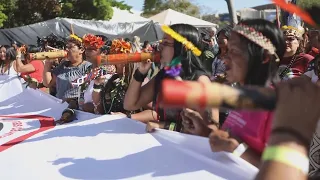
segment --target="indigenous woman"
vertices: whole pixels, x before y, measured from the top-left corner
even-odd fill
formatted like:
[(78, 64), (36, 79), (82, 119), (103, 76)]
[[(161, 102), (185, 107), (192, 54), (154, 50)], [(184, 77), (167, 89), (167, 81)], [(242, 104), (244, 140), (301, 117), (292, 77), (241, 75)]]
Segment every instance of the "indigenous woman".
[[(92, 101), (92, 96), (94, 83), (93, 79), (101, 75), (111, 74), (115, 74), (116, 69), (114, 65), (104, 66), (98, 67), (99, 65), (99, 60), (101, 53), (101, 49), (105, 44), (105, 43), (102, 38), (91, 34), (88, 34), (83, 37), (83, 43), (85, 50), (85, 54), (86, 60), (90, 62), (92, 65), (87, 71), (86, 75), (76, 80), (84, 83), (80, 85), (79, 92), (79, 108), (84, 111), (94, 113), (94, 107)], [(101, 74), (101, 73), (105, 73), (106, 74)]]
[[(78, 109), (78, 94), (79, 84), (72, 83), (77, 79), (85, 75), (87, 71), (91, 64), (83, 59), (84, 48), (83, 46), (82, 39), (72, 34), (67, 42), (66, 46), (67, 56), (67, 60), (60, 63), (60, 65), (51, 71), (52, 61), (48, 60), (45, 61), (44, 73), (43, 78), (43, 82), (46, 87), (50, 87), (54, 85), (56, 86), (57, 92), (56, 97), (65, 101), (69, 103), (69, 108), (65, 110), (62, 114), (70, 114), (74, 115), (75, 113), (74, 109)], [(57, 123), (64, 123), (72, 121), (71, 117), (67, 119), (63, 116)]]
[(282, 29), (284, 34), (286, 45), (286, 50), (284, 55), (280, 62), (279, 72), (280, 76), (281, 79), (286, 80), (290, 78), (299, 77), (305, 73), (307, 71), (309, 62), (314, 58), (311, 55), (303, 53), (301, 45), (303, 31), (302, 33), (300, 29), (294, 27), (288, 26), (283, 26)]
[(1, 54), (0, 69), (1, 67), (0, 75), (17, 76), (18, 76), (18, 73), (16, 69), (16, 59), (17, 53), (15, 49), (13, 48), (8, 48), (8, 50), (5, 46), (1, 46), (0, 49)]
[[(124, 115), (130, 117), (131, 112), (127, 111), (123, 108), (123, 100), (128, 86), (132, 78), (133, 64), (121, 64), (116, 66), (115, 74), (112, 74), (111, 77), (109, 75), (105, 75), (98, 78), (94, 81), (92, 97), (93, 101), (94, 109), (95, 114), (109, 114), (114, 113)], [(123, 40), (115, 39), (112, 43), (109, 54), (116, 54), (131, 53), (131, 44)], [(136, 109), (137, 110), (140, 108)]]
[[(17, 70), (16, 63), (17, 53), (16, 49), (12, 48), (7, 48), (3, 46), (1, 46), (0, 51), (0, 78), (0, 84), (2, 84), (2, 88), (5, 89), (10, 89), (10, 91), (13, 87), (15, 89), (9, 92), (1, 92), (0, 97), (0, 101), (3, 100), (10, 98), (22, 92), (23, 88), (21, 82), (19, 78), (19, 74)], [(5, 88), (6, 85), (9, 88)]]
[(221, 30), (217, 33), (217, 39), (219, 47), (219, 49), (218, 53), (214, 59), (212, 65), (212, 75), (211, 80), (214, 81), (218, 81), (222, 79), (226, 79), (224, 78), (225, 74), (225, 66), (223, 61), (223, 57), (227, 54), (228, 42), (229, 36), (230, 38), (231, 27), (227, 27)]
[[(283, 34), (275, 25), (268, 21), (260, 19), (248, 20), (240, 22), (233, 30), (228, 44), (228, 53), (225, 58), (227, 78), (228, 82), (237, 82), (242, 86), (246, 85), (265, 86), (271, 86), (270, 82), (274, 82), (277, 78), (277, 61), (283, 56), (285, 49)], [(266, 145), (270, 132), (270, 127), (273, 113), (264, 111), (231, 111), (223, 125), (221, 130), (214, 129), (210, 135), (210, 144), (213, 151), (222, 151), (233, 152), (256, 166), (259, 164), (261, 154)]]
[[(211, 82), (200, 62), (198, 57), (201, 53), (197, 53), (196, 49), (193, 51), (182, 44), (181, 41), (184, 43), (193, 44), (192, 49), (201, 45), (201, 37), (197, 29), (191, 25), (183, 24), (176, 24), (169, 27), (165, 26), (163, 30), (165, 30), (165, 35), (159, 47), (161, 54), (161, 63), (166, 66), (153, 78), (145, 85), (141, 87), (142, 84), (152, 64), (151, 62), (141, 63), (135, 73), (126, 93), (124, 104), (124, 108), (127, 110), (136, 110), (147, 105), (148, 103), (153, 102), (153, 111), (151, 111), (149, 115), (154, 120), (149, 122), (148, 121), (147, 130), (150, 131), (154, 128), (163, 128), (177, 131), (181, 131), (181, 117), (180, 115), (181, 109), (169, 109), (158, 107), (158, 95), (161, 88), (161, 83), (164, 78), (178, 78), (172, 76), (180, 76), (181, 79), (186, 80), (202, 80), (207, 82)], [(184, 37), (182, 39), (177, 36), (177, 33)]]

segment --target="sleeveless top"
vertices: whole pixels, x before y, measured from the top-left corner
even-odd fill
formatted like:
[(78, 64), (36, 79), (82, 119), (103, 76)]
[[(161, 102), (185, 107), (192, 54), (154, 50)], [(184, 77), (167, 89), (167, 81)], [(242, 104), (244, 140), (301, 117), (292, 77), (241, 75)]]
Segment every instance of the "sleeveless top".
[[(157, 112), (158, 116), (158, 120), (161, 122), (165, 121), (174, 122), (177, 124), (177, 131), (180, 131), (182, 126), (181, 125), (181, 118), (180, 114), (182, 110), (183, 109), (166, 109), (158, 107), (158, 104), (159, 92), (161, 88), (161, 83), (163, 79), (168, 79), (166, 78), (172, 79), (174, 79), (173, 78), (165, 74), (165, 70), (163, 69), (161, 69), (155, 77), (155, 94), (153, 98), (153, 109)], [(191, 79), (193, 82), (193, 80), (197, 80), (199, 77), (203, 75), (208, 76), (208, 75), (206, 72), (198, 70), (197, 69), (194, 73), (194, 75)]]
[(14, 63), (12, 62), (10, 62), (10, 68), (8, 69), (4, 72), (3, 71), (4, 66), (3, 63), (1, 67), (1, 71), (0, 75), (7, 75), (12, 77), (20, 75), (19, 74), (14, 68)]
[(39, 83), (42, 83), (43, 82), (43, 78), (44, 64), (42, 61), (34, 60), (29, 63), (30, 64), (35, 68), (35, 71), (30, 73), (21, 73), (21, 76), (28, 75)]

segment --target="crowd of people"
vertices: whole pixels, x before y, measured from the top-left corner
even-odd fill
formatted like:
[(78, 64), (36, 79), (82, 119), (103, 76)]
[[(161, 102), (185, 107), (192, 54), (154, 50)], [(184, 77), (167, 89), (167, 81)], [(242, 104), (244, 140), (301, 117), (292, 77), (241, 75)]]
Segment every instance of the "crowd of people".
[[(146, 124), (146, 131), (151, 133), (157, 128), (165, 129), (209, 138), (209, 142), (213, 152), (223, 151), (232, 153), (261, 169), (256, 179), (304, 179), (308, 176), (313, 177), (319, 177), (320, 159), (317, 155), (320, 137), (315, 128), (320, 115), (318, 110), (320, 90), (317, 86), (319, 75), (319, 67), (320, 31), (316, 29), (298, 28), (289, 26), (285, 26), (280, 29), (273, 23), (262, 19), (242, 20), (238, 25), (224, 27), (219, 30), (209, 29), (208, 39), (203, 37), (196, 27), (186, 24), (175, 24), (170, 26), (171, 30), (181, 35), (203, 53), (199, 57), (191, 48), (182, 43), (171, 34), (165, 32), (162, 40), (154, 44), (148, 42), (140, 43), (140, 38), (136, 36), (132, 39), (115, 39), (111, 41), (104, 36), (88, 34), (81, 38), (73, 34), (66, 40), (61, 40), (53, 35), (39, 40), (39, 47), (26, 46), (20, 47), (14, 41), (11, 46), (1, 46), (0, 66), (2, 75), (22, 77), (23, 84), (30, 88), (42, 90), (68, 103), (69, 107), (61, 113), (61, 118), (56, 121), (57, 125), (75, 121), (78, 111), (99, 114), (114, 114), (142, 122)], [(205, 83), (218, 82), (236, 87), (249, 86), (261, 86), (276, 89), (278, 93), (277, 109), (273, 112), (269, 111), (258, 111), (232, 110), (209, 108), (205, 109), (167, 108), (159, 105), (162, 79), (176, 79), (177, 75), (182, 80)], [(160, 51), (161, 57), (160, 63), (148, 62), (111, 65), (100, 65), (98, 60), (101, 54), (139, 53), (143, 52), (152, 53)], [(68, 53), (66, 58), (47, 59), (43, 61), (29, 59), (27, 54), (42, 51), (55, 51), (63, 48)]]

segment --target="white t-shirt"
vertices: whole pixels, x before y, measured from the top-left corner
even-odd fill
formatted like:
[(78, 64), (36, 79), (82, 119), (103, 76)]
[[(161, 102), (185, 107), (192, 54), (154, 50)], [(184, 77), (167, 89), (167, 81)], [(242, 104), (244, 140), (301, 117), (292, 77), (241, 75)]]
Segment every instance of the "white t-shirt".
[[(84, 101), (85, 105), (87, 103), (89, 103), (93, 101), (92, 99), (92, 96), (94, 81), (92, 80), (87, 88), (87, 89), (84, 93)], [(106, 75), (105, 84), (112, 76), (112, 74), (108, 74)]]

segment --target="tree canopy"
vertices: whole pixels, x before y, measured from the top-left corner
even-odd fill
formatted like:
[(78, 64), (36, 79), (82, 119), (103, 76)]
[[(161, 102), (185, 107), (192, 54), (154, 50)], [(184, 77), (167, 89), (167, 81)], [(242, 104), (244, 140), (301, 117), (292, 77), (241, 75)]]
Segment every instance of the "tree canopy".
[(124, 3), (124, 1), (108, 0), (0, 0), (0, 27), (5, 28), (11, 28), (30, 24), (52, 19), (56, 17), (61, 17), (90, 20), (92, 19), (101, 20), (107, 20), (111, 19), (113, 15), (113, 11), (112, 7), (116, 7), (123, 10), (128, 10), (130, 11), (132, 7)]
[(299, 6), (304, 8), (316, 5), (319, 6), (320, 6), (320, 1), (318, 0), (297, 0), (297, 3)]

